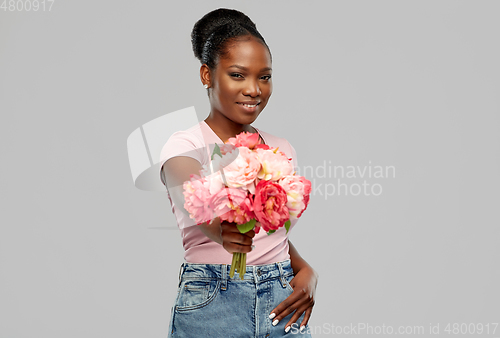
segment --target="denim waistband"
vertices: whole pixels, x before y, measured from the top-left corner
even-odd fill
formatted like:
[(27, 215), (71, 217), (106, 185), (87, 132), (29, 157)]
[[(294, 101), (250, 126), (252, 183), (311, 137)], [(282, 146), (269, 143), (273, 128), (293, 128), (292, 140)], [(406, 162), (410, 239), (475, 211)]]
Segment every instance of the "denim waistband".
[(231, 265), (227, 264), (211, 264), (191, 263), (185, 262), (181, 264), (179, 275), (179, 286), (182, 280), (194, 279), (198, 280), (219, 279), (223, 281), (223, 290), (227, 280), (245, 282), (243, 281), (259, 283), (270, 279), (279, 278), (281, 279), (283, 284), (287, 283), (284, 278), (294, 273), (291, 266), (291, 259), (262, 265), (247, 265), (243, 280), (239, 277), (239, 272), (235, 272), (233, 278), (229, 277)]

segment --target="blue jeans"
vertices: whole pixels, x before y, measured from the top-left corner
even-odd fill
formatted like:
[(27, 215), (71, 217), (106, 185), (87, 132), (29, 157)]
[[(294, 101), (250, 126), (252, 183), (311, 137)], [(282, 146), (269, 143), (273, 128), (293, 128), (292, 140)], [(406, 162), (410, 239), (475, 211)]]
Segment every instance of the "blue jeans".
[(222, 264), (206, 264), (182, 263), (179, 275), (179, 285), (176, 299), (171, 311), (168, 337), (187, 337), (191, 338), (202, 337), (247, 338), (251, 337), (260, 338), (286, 337), (296, 335), (304, 337), (310, 337), (308, 324), (301, 334), (299, 330), (304, 314), (292, 325), (288, 333), (285, 332), (285, 326), (293, 315), (293, 312), (281, 320), (276, 326), (271, 325), (274, 319), (269, 319), (270, 312), (285, 299), (292, 294), (293, 290), (289, 283), (294, 276), (289, 259), (285, 261), (262, 265), (247, 265), (243, 280), (241, 280), (237, 271), (232, 279), (229, 277), (230, 265)]

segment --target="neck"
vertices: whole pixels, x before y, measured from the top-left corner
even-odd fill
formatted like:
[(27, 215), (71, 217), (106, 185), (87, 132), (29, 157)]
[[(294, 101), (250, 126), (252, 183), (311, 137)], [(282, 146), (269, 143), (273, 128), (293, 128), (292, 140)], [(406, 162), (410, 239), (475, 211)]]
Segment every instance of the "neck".
[(249, 124), (240, 124), (233, 121), (227, 118), (221, 114), (214, 114), (212, 111), (209, 116), (204, 120), (217, 135), (225, 142), (230, 138), (233, 137), (242, 132), (245, 131), (252, 133), (258, 132)]

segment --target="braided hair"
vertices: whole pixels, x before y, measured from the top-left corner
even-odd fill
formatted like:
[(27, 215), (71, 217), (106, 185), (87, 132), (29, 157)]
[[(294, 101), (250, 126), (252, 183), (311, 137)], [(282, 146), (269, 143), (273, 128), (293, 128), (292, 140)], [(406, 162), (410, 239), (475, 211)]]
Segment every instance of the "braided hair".
[(270, 50), (261, 34), (258, 31), (254, 22), (242, 12), (233, 9), (219, 8), (208, 13), (196, 22), (191, 33), (191, 39), (193, 51), (196, 58), (203, 64), (206, 64), (212, 71), (216, 67), (219, 59), (227, 55), (229, 47), (244, 37), (251, 35), (267, 47), (270, 55)]

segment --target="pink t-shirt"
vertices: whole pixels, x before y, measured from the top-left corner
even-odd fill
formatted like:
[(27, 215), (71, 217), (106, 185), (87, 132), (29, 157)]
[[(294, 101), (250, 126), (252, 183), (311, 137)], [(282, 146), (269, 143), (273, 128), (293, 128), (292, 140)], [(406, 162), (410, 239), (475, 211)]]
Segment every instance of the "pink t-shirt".
[[(209, 165), (211, 156), (209, 145), (216, 144), (220, 145), (225, 144), (204, 120), (187, 130), (175, 132), (163, 147), (160, 156), (160, 175), (161, 181), (165, 185), (162, 169), (164, 163), (169, 159), (176, 156), (187, 156), (198, 160), (202, 166)], [(173, 202), (167, 189), (168, 196), (183, 240), (183, 246), (185, 251), (184, 258), (186, 262), (193, 263), (216, 264), (232, 264), (232, 254), (228, 253), (220, 244), (211, 240), (195, 225), (188, 225), (189, 216), (178, 209)], [(247, 253), (246, 265), (257, 265), (268, 264), (289, 259), (288, 235), (284, 226), (270, 235), (262, 230), (253, 238), (255, 247), (251, 252)], [(287, 140), (262, 131), (254, 127), (268, 146), (277, 147), (286, 154), (288, 158), (292, 158), (294, 168), (297, 169), (296, 151)], [(289, 232), (293, 228), (298, 220), (292, 220)]]

